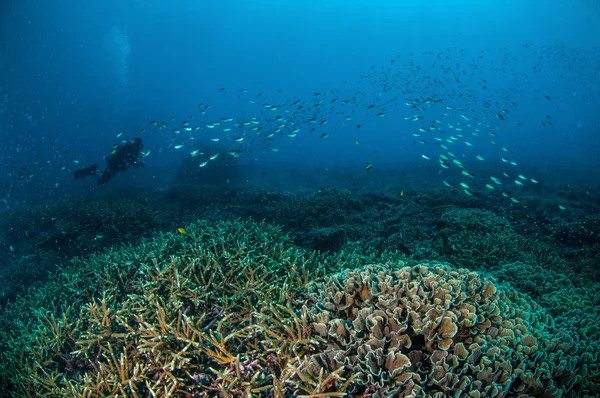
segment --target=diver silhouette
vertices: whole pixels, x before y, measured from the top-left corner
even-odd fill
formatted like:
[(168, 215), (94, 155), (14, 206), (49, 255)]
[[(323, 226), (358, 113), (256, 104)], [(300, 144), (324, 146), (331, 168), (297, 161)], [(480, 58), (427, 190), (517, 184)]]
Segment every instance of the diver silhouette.
[(113, 146), (113, 150), (105, 158), (107, 165), (101, 175), (98, 171), (98, 165), (96, 164), (75, 171), (73, 175), (75, 179), (79, 179), (91, 176), (95, 176), (98, 184), (102, 185), (108, 182), (120, 172), (126, 170), (132, 166), (140, 169), (144, 164), (140, 157), (143, 146), (141, 138), (135, 138), (132, 140), (127, 140), (123, 141), (119, 144)]

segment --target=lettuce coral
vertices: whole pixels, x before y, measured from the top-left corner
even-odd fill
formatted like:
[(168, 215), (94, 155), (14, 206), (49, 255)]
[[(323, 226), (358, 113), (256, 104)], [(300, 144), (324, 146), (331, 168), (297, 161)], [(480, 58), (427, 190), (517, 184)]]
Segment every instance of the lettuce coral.
[(555, 330), (552, 320), (540, 306), (513, 290), (500, 286), (477, 273), (445, 266), (423, 264), (418, 266), (396, 268), (383, 265), (374, 265), (338, 273), (326, 282), (311, 284), (310, 290), (311, 305), (309, 309), (315, 332), (326, 341), (315, 357), (330, 369), (344, 368), (349, 373), (359, 374), (355, 392), (371, 393), (375, 396), (486, 396), (562, 396), (579, 378), (573, 370), (578, 362), (569, 353), (573, 347), (571, 339)]

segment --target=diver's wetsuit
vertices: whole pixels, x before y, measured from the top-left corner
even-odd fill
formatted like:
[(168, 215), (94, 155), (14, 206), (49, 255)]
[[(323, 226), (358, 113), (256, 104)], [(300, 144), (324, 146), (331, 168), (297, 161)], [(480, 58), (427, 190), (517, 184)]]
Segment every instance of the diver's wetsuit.
[(130, 166), (138, 167), (142, 167), (143, 163), (140, 158), (142, 148), (143, 148), (142, 140), (138, 137), (133, 140), (127, 140), (115, 146), (112, 152), (104, 158), (107, 164), (107, 166), (100, 176), (97, 171), (98, 165), (94, 164), (83, 169), (77, 170), (74, 174), (74, 178), (78, 179), (93, 175), (97, 177), (98, 184), (103, 185), (112, 179), (118, 172), (127, 170)]

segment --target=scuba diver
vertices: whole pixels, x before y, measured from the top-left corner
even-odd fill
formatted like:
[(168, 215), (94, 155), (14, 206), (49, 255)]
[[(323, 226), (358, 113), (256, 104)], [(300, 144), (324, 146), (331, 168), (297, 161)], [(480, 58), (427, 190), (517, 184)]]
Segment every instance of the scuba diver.
[(95, 176), (99, 185), (102, 185), (110, 181), (119, 172), (124, 171), (133, 166), (140, 169), (144, 164), (140, 157), (143, 146), (141, 138), (134, 138), (136, 139), (122, 141), (120, 144), (114, 145), (111, 153), (104, 158), (107, 164), (107, 166), (101, 174), (98, 171), (98, 165), (94, 164), (74, 172), (74, 178), (79, 179), (91, 176)]

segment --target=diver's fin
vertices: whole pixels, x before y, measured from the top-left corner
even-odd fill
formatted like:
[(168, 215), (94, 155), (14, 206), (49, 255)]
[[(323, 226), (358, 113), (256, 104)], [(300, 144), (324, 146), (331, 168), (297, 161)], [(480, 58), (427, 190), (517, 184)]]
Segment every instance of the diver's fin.
[(97, 172), (98, 165), (97, 164), (93, 164), (93, 165), (77, 170), (73, 173), (74, 179), (79, 179), (84, 178), (90, 176), (95, 176)]

